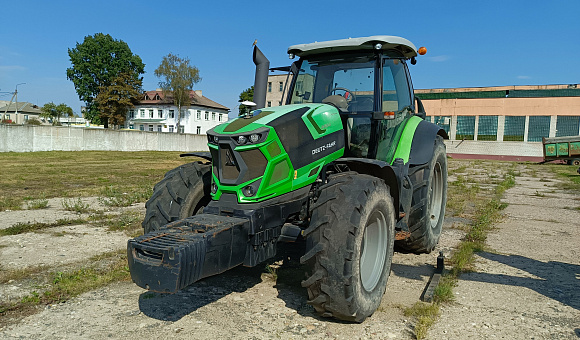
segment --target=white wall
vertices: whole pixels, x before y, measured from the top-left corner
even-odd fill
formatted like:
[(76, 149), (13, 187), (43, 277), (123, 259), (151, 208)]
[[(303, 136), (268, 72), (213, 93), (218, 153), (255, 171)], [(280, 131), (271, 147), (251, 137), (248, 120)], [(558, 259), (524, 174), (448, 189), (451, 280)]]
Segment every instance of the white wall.
[(202, 151), (208, 151), (206, 135), (149, 132), (137, 131), (98, 129), (88, 129), (65, 127), (17, 125), (0, 125), (0, 152), (64, 151), (80, 151), (91, 150), (114, 151), (181, 151), (185, 152)]

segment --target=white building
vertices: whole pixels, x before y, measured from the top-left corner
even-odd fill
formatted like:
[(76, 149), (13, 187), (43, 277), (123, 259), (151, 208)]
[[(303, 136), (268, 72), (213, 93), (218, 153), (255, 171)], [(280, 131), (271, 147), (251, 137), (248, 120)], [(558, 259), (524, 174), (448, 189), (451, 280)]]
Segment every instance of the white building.
[[(145, 131), (168, 132), (176, 132), (176, 128), (178, 119), (178, 110), (177, 106), (173, 104), (173, 98), (169, 94), (166, 98), (160, 88), (154, 91), (146, 91), (140, 103), (128, 111), (125, 128)], [(182, 108), (182, 117), (180, 123), (180, 132), (194, 134), (206, 134), (206, 131), (228, 120), (228, 108), (209, 99), (203, 96), (201, 90), (196, 90), (190, 92), (191, 104)]]

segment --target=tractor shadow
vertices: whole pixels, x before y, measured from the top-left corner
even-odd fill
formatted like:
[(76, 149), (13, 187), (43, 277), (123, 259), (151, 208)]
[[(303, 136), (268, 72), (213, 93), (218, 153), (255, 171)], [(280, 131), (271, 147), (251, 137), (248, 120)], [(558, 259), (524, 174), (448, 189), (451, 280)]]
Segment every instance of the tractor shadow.
[(461, 275), (460, 280), (482, 282), (496, 284), (524, 287), (532, 290), (538, 293), (580, 311), (580, 297), (578, 294), (578, 288), (580, 284), (580, 265), (578, 265), (555, 261), (544, 262), (517, 255), (503, 255), (486, 252), (479, 252), (478, 255), (488, 260), (498, 262), (526, 272), (535, 276), (536, 278), (516, 276), (501, 274), (492, 274), (480, 272), (469, 273)]
[(215, 302), (233, 292), (243, 292), (262, 282), (261, 276), (264, 271), (264, 267), (260, 265), (252, 268), (239, 266), (219, 275), (203, 279), (174, 294), (147, 292), (142, 293), (139, 297), (139, 308), (142, 313), (147, 316), (158, 320), (167, 321), (177, 321), (202, 307)]

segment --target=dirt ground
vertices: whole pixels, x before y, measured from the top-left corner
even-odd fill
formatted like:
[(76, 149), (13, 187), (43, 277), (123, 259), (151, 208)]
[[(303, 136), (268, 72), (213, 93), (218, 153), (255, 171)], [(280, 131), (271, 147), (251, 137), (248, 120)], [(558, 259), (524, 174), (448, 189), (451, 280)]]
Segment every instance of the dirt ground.
[[(379, 309), (362, 324), (345, 323), (317, 316), (306, 302), (307, 296), (300, 283), (304, 276), (304, 268), (287, 262), (278, 267), (276, 279), (261, 266), (254, 268), (237, 268), (218, 276), (205, 279), (174, 295), (167, 295), (148, 292), (129, 282), (119, 282), (81, 295), (66, 302), (43, 307), (39, 312), (22, 319), (7, 323), (0, 331), (1, 339), (62, 339), (141, 338), (211, 339), (222, 338), (245, 339), (290, 339), (294, 338), (331, 339), (413, 339), (413, 320), (403, 315), (403, 308), (412, 306), (418, 300), (434, 269), (437, 254), (441, 249), (448, 257), (464, 235), (457, 225), (466, 221), (459, 217), (447, 216), (439, 245), (435, 252), (422, 255), (395, 253), (392, 271), (385, 296)], [(489, 252), (479, 253), (475, 271), (462, 276), (455, 290), (456, 300), (442, 308), (440, 317), (429, 332), (428, 339), (484, 339), (493, 338), (516, 339), (580, 339), (580, 209), (580, 195), (553, 193), (557, 180), (550, 172), (526, 173), (526, 167), (522, 164), (516, 186), (505, 193), (506, 217), (488, 238)], [(76, 263), (94, 254), (124, 248), (128, 238), (126, 234), (88, 225), (59, 227), (39, 232), (0, 237), (0, 263), (4, 271), (40, 265), (52, 268)], [(0, 228), (6, 228), (17, 222), (36, 221), (53, 221), (73, 213), (64, 211), (56, 199), (51, 200), (47, 209), (0, 212)], [(36, 288), (22, 280), (0, 284), (0, 300), (20, 298)], [(128, 210), (143, 212), (144, 206), (140, 204), (110, 212), (122, 214)]]

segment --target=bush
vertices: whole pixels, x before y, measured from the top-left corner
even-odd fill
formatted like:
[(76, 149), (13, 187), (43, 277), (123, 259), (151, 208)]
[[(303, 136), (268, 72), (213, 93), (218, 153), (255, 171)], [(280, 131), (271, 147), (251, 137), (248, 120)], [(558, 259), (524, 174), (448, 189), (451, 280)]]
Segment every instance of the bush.
[(33, 125), (41, 125), (42, 123), (36, 118), (32, 118), (28, 120), (27, 119), (26, 124)]

